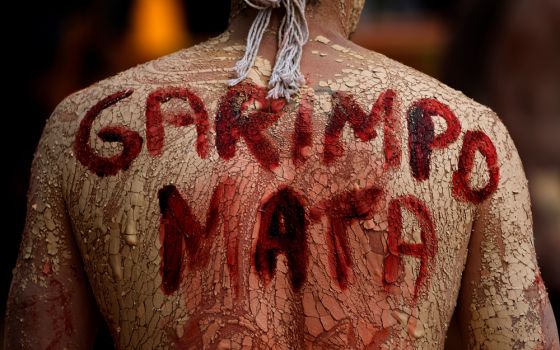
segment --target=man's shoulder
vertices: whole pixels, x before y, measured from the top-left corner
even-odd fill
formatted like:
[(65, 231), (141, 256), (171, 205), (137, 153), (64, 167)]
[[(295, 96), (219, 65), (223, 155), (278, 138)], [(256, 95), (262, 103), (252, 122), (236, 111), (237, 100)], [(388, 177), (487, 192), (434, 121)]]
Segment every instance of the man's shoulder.
[(218, 46), (227, 40), (227, 32), (219, 36), (190, 47), (137, 65), (106, 78), (71, 94), (61, 101), (52, 114), (51, 119), (63, 118), (68, 121), (70, 114), (75, 120), (77, 116), (84, 117), (88, 110), (98, 102), (120, 92), (131, 91), (142, 97), (137, 98), (131, 97), (127, 103), (131, 104), (144, 104), (146, 95), (159, 87), (170, 86), (187, 86), (199, 84), (201, 74), (220, 73), (226, 69), (214, 68), (215, 64), (204, 64), (210, 60), (219, 61), (224, 61), (228, 51), (241, 51), (241, 47), (229, 47), (224, 50)]
[[(174, 64), (178, 71), (182, 67), (177, 67), (177, 64), (187, 64), (188, 60), (182, 59), (184, 55), (188, 54), (187, 50), (182, 50), (138, 65), (125, 70), (92, 84), (65, 97), (55, 108), (49, 119), (49, 123), (78, 121), (83, 118), (92, 107), (99, 103), (104, 104), (111, 104), (111, 100), (127, 98), (131, 102), (136, 102), (129, 92), (148, 91), (156, 86), (165, 84), (165, 68)], [(127, 95), (123, 97), (118, 97), (122, 94)], [(166, 77), (170, 80), (174, 77)]]
[(459, 118), (464, 129), (494, 129), (494, 133), (502, 134), (507, 132), (502, 122), (496, 113), (490, 108), (474, 100), (460, 91), (451, 87), (435, 78), (377, 52), (368, 50), (357, 46), (350, 49), (363, 58), (369, 72), (375, 80), (373, 84), (380, 84), (386, 89), (393, 89), (397, 94), (397, 98), (403, 113), (408, 114), (417, 103), (428, 99), (437, 101), (446, 106)]

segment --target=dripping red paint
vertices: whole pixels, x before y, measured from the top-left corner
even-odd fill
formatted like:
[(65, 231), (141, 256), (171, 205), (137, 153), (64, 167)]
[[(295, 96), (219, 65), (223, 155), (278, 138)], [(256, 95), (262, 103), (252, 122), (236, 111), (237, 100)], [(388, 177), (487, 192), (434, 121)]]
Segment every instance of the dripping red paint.
[[(266, 89), (247, 83), (242, 83), (229, 89), (220, 102), (215, 122), (216, 136), (216, 146), (219, 156), (223, 159), (228, 160), (235, 156), (237, 143), (240, 138), (244, 139), (250, 152), (265, 169), (272, 170), (279, 166), (279, 152), (272, 140), (263, 133), (268, 128), (280, 118), (286, 101), (282, 99), (275, 100), (266, 98)], [(255, 109), (250, 111), (251, 106)]]
[[(179, 288), (186, 258), (188, 268), (205, 267), (217, 231), (218, 213), (226, 209), (222, 201), (224, 188), (222, 182), (214, 191), (206, 217), (206, 225), (201, 224), (193, 214), (191, 208), (174, 185), (165, 186), (158, 193), (161, 215), (160, 229), (162, 234), (161, 269), (164, 293), (171, 294)], [(238, 142), (243, 140), (249, 152), (264, 169), (271, 171), (280, 165), (280, 150), (267, 132), (282, 116), (286, 101), (267, 99), (265, 88), (245, 83), (229, 89), (220, 101), (215, 121), (217, 152), (221, 159), (230, 160), (235, 156)], [(308, 256), (306, 237), (307, 222), (303, 197), (290, 187), (282, 187), (261, 205), (259, 234), (251, 260), (260, 278), (267, 282), (274, 278), (277, 256), (282, 253), (287, 256), (292, 286), (298, 291), (305, 282)], [(384, 260), (383, 277), (384, 284), (394, 284), (402, 279), (402, 256), (411, 256), (420, 260), (420, 270), (415, 282), (414, 299), (427, 284), (435, 263), (437, 239), (431, 216), (425, 204), (410, 195), (393, 199), (389, 205), (388, 251)], [(382, 120), (384, 124), (384, 150), (386, 167), (399, 167), (401, 159), (399, 123), (394, 111), (396, 92), (388, 90), (379, 95), (368, 115), (351, 95), (340, 92), (333, 93), (333, 110), (325, 130), (323, 163), (332, 163), (345, 154), (341, 136), (347, 122), (358, 140), (369, 141), (377, 136), (376, 128)], [(353, 263), (346, 230), (355, 221), (372, 217), (382, 190), (378, 188), (366, 188), (342, 193), (321, 202), (309, 210), (310, 219), (317, 221), (325, 216), (327, 223), (326, 238), (330, 275), (343, 290), (351, 281)], [(196, 151), (201, 158), (208, 157), (209, 133), (208, 116), (203, 101), (190, 90), (182, 88), (161, 88), (150, 94), (146, 102), (146, 132), (148, 153), (152, 156), (160, 155), (164, 146), (164, 123), (179, 127), (194, 125), (197, 131)], [(418, 181), (429, 180), (431, 155), (434, 150), (447, 147), (457, 140), (461, 132), (459, 120), (448, 106), (434, 99), (421, 99), (411, 106), (407, 114), (411, 173)], [(101, 100), (90, 109), (80, 123), (74, 146), (77, 158), (85, 167), (100, 176), (116, 175), (120, 170), (126, 170), (140, 153), (143, 141), (139, 133), (120, 125), (104, 127), (97, 134), (104, 142), (121, 142), (123, 151), (111, 157), (103, 157), (95, 153), (89, 143), (93, 123), (102, 112), (132, 95), (132, 90), (123, 90)], [(483, 131), (466, 131), (456, 171), (452, 178), (453, 194), (457, 200), (480, 203), (497, 190), (500, 176), (496, 147)], [(297, 166), (304, 164), (313, 141), (312, 126), (313, 99), (305, 96), (298, 107), (292, 141), (292, 161)], [(237, 217), (224, 220), (224, 240), (226, 244), (226, 260), (234, 288), (237, 294), (239, 275), (239, 242)], [(421, 243), (407, 242), (402, 236), (402, 209), (412, 212), (421, 228)], [(475, 189), (470, 186), (477, 151), (485, 157), (490, 180), (482, 189)], [(162, 104), (173, 98), (178, 98), (188, 102), (192, 112), (163, 115)], [(447, 126), (444, 132), (435, 136), (434, 116), (442, 116)]]
[(310, 97), (304, 96), (302, 99), (297, 113), (293, 136), (293, 143), (292, 156), (293, 162), (296, 166), (300, 166), (307, 160), (308, 154), (305, 154), (305, 150), (312, 148), (312, 123), (313, 101)]
[[(392, 200), (389, 205), (388, 214), (388, 232), (387, 245), (388, 252), (384, 260), (384, 282), (387, 284), (392, 284), (398, 281), (402, 266), (402, 255), (412, 256), (421, 259), (420, 270), (416, 279), (413, 299), (416, 299), (421, 288), (425, 286), (429, 277), (429, 273), (434, 270), (435, 258), (437, 251), (437, 239), (433, 222), (429, 211), (423, 202), (411, 195), (407, 195)], [(421, 229), (421, 243), (410, 243), (403, 240), (402, 233), (403, 228), (402, 213), (402, 209), (405, 209), (413, 213)]]
[(308, 258), (306, 230), (307, 224), (303, 202), (292, 189), (286, 187), (280, 189), (261, 205), (259, 211), (259, 230), (257, 242), (254, 251), (253, 265), (260, 278), (264, 280), (266, 285), (274, 276), (276, 267), (277, 255), (282, 254), (286, 255), (292, 287), (297, 291), (302, 287), (306, 279)]
[(188, 265), (191, 269), (203, 267), (207, 264), (210, 250), (215, 239), (217, 221), (222, 194), (222, 187), (218, 186), (213, 194), (207, 214), (206, 225), (202, 225), (193, 214), (190, 206), (182, 197), (174, 185), (168, 185), (159, 190), (158, 195), (161, 214), (160, 229), (163, 236), (162, 249), (162, 263), (161, 267), (162, 281), (162, 289), (167, 295), (176, 291), (180, 285), (185, 252), (188, 260)]
[(366, 220), (372, 218), (377, 208), (376, 204), (378, 203), (382, 190), (374, 187), (362, 189), (357, 189), (340, 194), (334, 197), (330, 200), (319, 204), (311, 210), (311, 216), (313, 220), (318, 221), (323, 215), (327, 215), (328, 225), (326, 235), (326, 239), (328, 248), (329, 266), (331, 275), (337, 282), (341, 289), (345, 289), (348, 287), (350, 271), (352, 266), (352, 259), (347, 237), (347, 228), (351, 225), (354, 220)]

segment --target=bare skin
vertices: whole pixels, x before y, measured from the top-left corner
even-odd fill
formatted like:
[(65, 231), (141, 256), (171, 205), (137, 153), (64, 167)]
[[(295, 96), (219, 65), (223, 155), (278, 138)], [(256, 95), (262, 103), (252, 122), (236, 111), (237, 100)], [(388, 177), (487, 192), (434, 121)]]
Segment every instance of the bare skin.
[[(324, 0), (308, 10), (311, 42), (305, 47), (302, 69), (308, 83), (291, 103), (254, 100), (239, 97), (232, 106), (224, 102), (233, 65), (243, 53), (243, 42), (254, 13), (247, 11), (234, 18), (230, 30), (214, 40), (131, 69), (70, 96), (57, 107), (44, 130), (33, 165), (26, 228), (8, 302), (6, 348), (91, 348), (96, 328), (95, 307), (101, 311), (119, 348), (367, 348), (443, 348), (447, 328), (455, 308), (459, 308), (460, 326), (466, 348), (501, 349), (558, 349), (557, 328), (535, 258), (527, 184), (519, 157), (506, 129), (492, 111), (430, 78), (378, 54), (360, 48), (345, 39), (352, 28), (350, 9), (360, 4)], [(413, 113), (413, 106), (427, 98), (457, 118), (458, 129), (430, 153), (426, 177), (410, 163), (411, 118), (423, 115)], [(337, 149), (326, 135), (332, 131), (336, 105), (350, 95), (367, 116), (380, 95), (393, 90), (392, 111), (395, 121), (389, 130), (377, 122), (375, 135), (360, 130), (366, 120), (345, 123)], [(219, 134), (231, 131), (219, 127), (229, 107), (241, 111), (241, 120), (248, 123), (260, 108), (280, 117), (259, 131), (257, 123), (237, 140), (234, 155), (227, 156)], [(276, 17), (248, 81), (265, 87), (275, 52)], [(176, 91), (184, 87), (199, 97), (207, 114), (209, 129), (204, 131), (200, 106), (188, 104), (196, 99), (163, 98), (159, 104), (148, 104), (155, 91)], [(468, 143), (473, 134), (492, 144), (474, 156), (472, 169), (460, 169), (468, 159)], [(104, 142), (97, 134), (103, 127), (120, 125), (127, 131), (128, 152), (108, 131)], [(310, 131), (311, 143), (295, 149), (294, 132)], [(432, 117), (435, 135), (447, 134), (444, 118)], [(161, 110), (164, 138), (154, 128), (154, 110)], [(298, 242), (284, 238), (298, 225), (305, 228)], [(258, 144), (249, 139), (263, 134), (272, 150)], [(469, 192), (489, 188), (483, 197), (469, 197)], [(277, 254), (271, 257), (266, 242), (274, 242)], [(173, 230), (185, 235), (170, 244)], [(93, 117), (91, 130), (84, 129), (84, 120)], [(128, 160), (107, 159), (129, 152)], [(359, 115), (346, 108), (339, 115)], [(309, 125), (300, 120), (303, 115), (311, 116)], [(461, 174), (468, 177), (461, 193)], [(489, 161), (495, 148), (496, 165)], [(194, 119), (180, 119), (187, 111)], [(397, 142), (388, 147), (389, 134)], [(269, 217), (275, 202), (279, 210)], [(276, 269), (266, 270), (274, 259)], [(253, 90), (245, 85), (242, 94)], [(277, 152), (279, 161), (270, 160)]]

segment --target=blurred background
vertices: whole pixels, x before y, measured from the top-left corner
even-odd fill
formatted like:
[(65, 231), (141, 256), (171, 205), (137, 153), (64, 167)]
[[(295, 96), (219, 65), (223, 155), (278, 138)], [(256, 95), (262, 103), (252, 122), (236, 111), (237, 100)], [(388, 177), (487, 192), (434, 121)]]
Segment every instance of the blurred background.
[[(439, 79), (496, 111), (509, 129), (523, 160), (532, 195), (536, 247), (543, 276), (558, 320), (560, 312), (560, 0), (462, 0), (454, 1), (432, 0), (367, 0), (358, 29), (351, 39), (360, 45), (382, 53)], [(9, 1), (3, 12), (3, 74), (8, 76), (2, 103), (4, 176), (4, 221), (7, 225), (0, 246), (0, 315), (4, 315), (6, 298), (24, 224), (30, 164), (44, 123), (56, 105), (68, 94), (137, 64), (200, 42), (225, 30), (229, 13), (229, 0), (60, 0), (56, 1)], [(96, 348), (111, 348), (108, 332), (102, 329)]]

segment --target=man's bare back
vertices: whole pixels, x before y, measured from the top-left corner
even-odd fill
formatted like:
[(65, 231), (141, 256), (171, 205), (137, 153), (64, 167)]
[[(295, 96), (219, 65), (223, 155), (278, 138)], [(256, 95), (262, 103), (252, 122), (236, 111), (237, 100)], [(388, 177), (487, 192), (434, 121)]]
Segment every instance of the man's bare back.
[(307, 83), (293, 101), (267, 99), (265, 87), (274, 51), (265, 46), (246, 82), (229, 88), (233, 64), (245, 49), (230, 31), (213, 40), (129, 70), (68, 97), (53, 113), (42, 137), (34, 162), (27, 224), (11, 292), (8, 320), (8, 344), (72, 349), (91, 341), (94, 309), (86, 279), (119, 348), (427, 348), (442, 348), (451, 317), (458, 304), (463, 334), (469, 347), (536, 349), (558, 343), (555, 325), (535, 258), (527, 184), (514, 145), (498, 118), (489, 110), (429, 77), (335, 37), (313, 36), (304, 53), (302, 67)]

